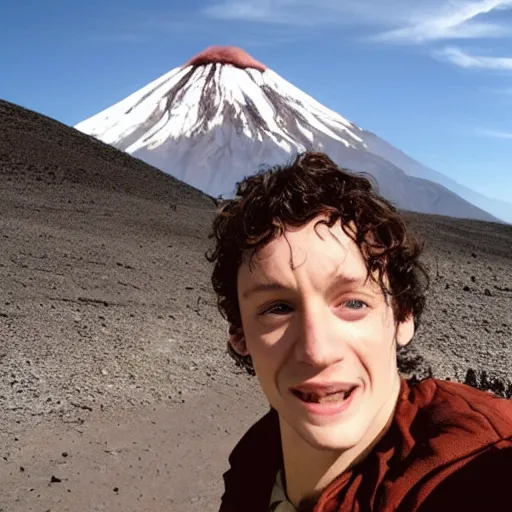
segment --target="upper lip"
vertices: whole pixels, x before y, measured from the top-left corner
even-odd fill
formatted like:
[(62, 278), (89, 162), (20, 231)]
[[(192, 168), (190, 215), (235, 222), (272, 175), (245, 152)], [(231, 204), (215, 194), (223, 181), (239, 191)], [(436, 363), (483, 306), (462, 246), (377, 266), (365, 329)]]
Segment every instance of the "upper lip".
[(290, 388), (291, 392), (299, 392), (303, 394), (314, 394), (320, 396), (341, 392), (347, 392), (358, 385), (354, 383), (344, 382), (309, 382)]

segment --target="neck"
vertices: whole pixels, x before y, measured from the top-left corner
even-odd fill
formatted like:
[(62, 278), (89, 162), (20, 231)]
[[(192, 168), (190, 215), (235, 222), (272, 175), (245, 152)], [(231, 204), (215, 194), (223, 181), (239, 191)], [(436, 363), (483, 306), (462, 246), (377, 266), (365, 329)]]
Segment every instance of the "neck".
[(323, 490), (336, 478), (366, 458), (391, 426), (400, 390), (400, 379), (397, 373), (397, 378), (389, 397), (379, 411), (368, 429), (357, 444), (349, 449), (343, 451), (323, 450), (313, 446), (307, 442), (288, 424), (280, 418), (280, 424), (287, 496), (295, 507), (306, 500), (317, 499)]

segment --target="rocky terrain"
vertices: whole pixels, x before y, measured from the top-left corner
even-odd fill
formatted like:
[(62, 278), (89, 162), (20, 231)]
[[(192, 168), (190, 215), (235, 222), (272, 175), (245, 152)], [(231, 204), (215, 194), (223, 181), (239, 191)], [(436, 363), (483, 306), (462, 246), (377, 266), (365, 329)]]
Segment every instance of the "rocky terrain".
[[(134, 511), (153, 510), (216, 511), (228, 454), (244, 430), (267, 408), (253, 378), (235, 366), (225, 351), (226, 326), (218, 313), (209, 280), (210, 267), (203, 255), (209, 246), (208, 233), (216, 203), (210, 197), (143, 163), (58, 122), (0, 101), (0, 442), (0, 512), (54, 511)], [(407, 218), (426, 241), (424, 260), (432, 275), (427, 310), (411, 348), (402, 357), (402, 368), (408, 373), (464, 380), (468, 369), (487, 372), (489, 379), (509, 379), (512, 360), (512, 226), (407, 213)]]

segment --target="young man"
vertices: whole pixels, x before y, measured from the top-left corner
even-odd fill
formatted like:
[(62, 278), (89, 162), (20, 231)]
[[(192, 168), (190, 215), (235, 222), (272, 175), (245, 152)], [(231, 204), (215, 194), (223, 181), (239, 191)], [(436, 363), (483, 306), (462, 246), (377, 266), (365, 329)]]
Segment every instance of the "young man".
[(219, 299), (219, 309), (229, 323), (229, 349), (257, 378), (272, 410), (250, 429), (231, 454), (220, 511), (225, 512), (253, 512), (311, 510), (316, 512), (349, 511), (377, 511), (512, 510), (509, 484), (512, 473), (512, 402), (461, 384), (428, 379), (415, 385), (400, 378), (397, 367), (397, 349), (410, 343), (423, 311), (426, 276), (418, 260), (421, 249), (395, 208), (376, 193), (367, 179), (341, 170), (323, 153), (304, 153), (289, 165), (266, 170), (239, 183), (235, 199), (225, 201), (212, 226), (216, 245), (208, 257), (214, 264), (212, 282)]

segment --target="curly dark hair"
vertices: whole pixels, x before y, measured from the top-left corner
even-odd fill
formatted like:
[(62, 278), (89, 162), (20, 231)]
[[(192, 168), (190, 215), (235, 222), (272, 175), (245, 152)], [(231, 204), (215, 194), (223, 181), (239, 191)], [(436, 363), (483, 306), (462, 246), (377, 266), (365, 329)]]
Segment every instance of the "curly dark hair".
[[(322, 214), (327, 220), (321, 222), (331, 227), (339, 220), (345, 232), (357, 245), (365, 258), (368, 274), (391, 299), (396, 322), (404, 321), (411, 313), (418, 329), (425, 303), (425, 292), (429, 283), (428, 274), (419, 259), (423, 246), (408, 229), (404, 219), (393, 204), (379, 195), (369, 176), (362, 173), (356, 174), (337, 166), (325, 153), (305, 152), (297, 156), (291, 163), (264, 169), (237, 184), (235, 198), (220, 201), (219, 210), (214, 220), (210, 237), (215, 239), (215, 247), (205, 254), (209, 262), (213, 263), (212, 284), (217, 296), (219, 311), (233, 330), (242, 329), (237, 290), (238, 270), (245, 256), (252, 257), (258, 250), (282, 234), (286, 226), (300, 227)], [(252, 374), (254, 373), (250, 357), (237, 355), (228, 344), (229, 353)]]

